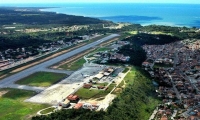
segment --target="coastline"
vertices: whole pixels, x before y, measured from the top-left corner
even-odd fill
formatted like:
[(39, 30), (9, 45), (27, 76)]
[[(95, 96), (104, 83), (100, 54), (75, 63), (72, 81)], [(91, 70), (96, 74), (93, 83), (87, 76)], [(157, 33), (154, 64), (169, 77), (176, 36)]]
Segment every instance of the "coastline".
[[(164, 14), (162, 13), (167, 11), (167, 4), (165, 7), (158, 12), (156, 10), (161, 8), (156, 5), (155, 10), (145, 13), (145, 11), (149, 10), (151, 6), (147, 9), (139, 11), (143, 6), (137, 6), (130, 12), (126, 10), (132, 9), (131, 5), (130, 5), (126, 8), (117, 4), (118, 6), (121, 10), (120, 11), (115, 8), (114, 7), (114, 3), (110, 8), (106, 5), (104, 10), (101, 4), (94, 4), (97, 6), (90, 7), (89, 4), (79, 4), (77, 5), (73, 4), (71, 5), (66, 5), (65, 7), (59, 6), (61, 7), (46, 9), (42, 9), (41, 11), (53, 12), (65, 14), (70, 15), (81, 16), (95, 18), (99, 18), (97, 19), (112, 21), (116, 23), (119, 22), (131, 23), (140, 24), (144, 26), (149, 25), (155, 24), (156, 25), (172, 26), (179, 27), (190, 27), (188, 28), (195, 27), (200, 28), (199, 22), (200, 16), (196, 13), (200, 12), (197, 8), (193, 9), (197, 11), (195, 13), (191, 10), (185, 13), (183, 13), (184, 11), (180, 13), (172, 13), (168, 11), (168, 12)], [(176, 7), (174, 8), (179, 7), (179, 4), (171, 4)], [(192, 11), (194, 14), (193, 16), (191, 13)], [(153, 6), (155, 5), (153, 4), (149, 4)], [(138, 14), (137, 10), (138, 11), (140, 12)], [(131, 4), (134, 5), (136, 4)], [(180, 11), (182, 10), (181, 8)]]
[[(66, 3), (60, 4), (62, 3), (50, 4), (52, 3), (46, 4), (43, 3), (39, 4), (16, 4), (4, 5), (2, 6), (13, 7), (17, 6), (20, 8), (38, 8), (39, 11), (44, 12), (53, 12), (59, 14), (64, 14), (68, 15), (81, 16), (93, 18), (97, 18), (102, 20), (106, 20), (116, 22), (114, 23), (121, 22), (139, 24), (143, 26), (150, 25), (162, 25), (166, 26), (185, 27), (189, 27), (189, 28), (193, 27), (200, 28), (200, 16), (198, 13), (200, 12), (199, 5), (191, 4), (193, 5), (181, 4), (160, 4), (162, 5), (156, 4), (141, 4), (131, 3), (132, 4), (125, 3), (121, 4), (123, 5), (118, 4), (114, 4), (108, 3), (109, 4), (93, 3), (88, 4), (84, 3), (77, 3), (79, 4), (71, 3)], [(173, 12), (171, 12), (167, 9), (169, 9), (173, 11), (178, 8), (178, 13), (177, 11)], [(181, 8), (187, 6), (188, 10)]]

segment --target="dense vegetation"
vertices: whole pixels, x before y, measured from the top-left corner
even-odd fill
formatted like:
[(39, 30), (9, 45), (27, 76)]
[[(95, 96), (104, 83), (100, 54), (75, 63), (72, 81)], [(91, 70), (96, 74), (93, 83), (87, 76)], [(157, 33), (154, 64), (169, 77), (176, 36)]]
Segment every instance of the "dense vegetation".
[(142, 33), (135, 35), (125, 39), (123, 40), (127, 41), (131, 41), (130, 42), (141, 46), (142, 45), (146, 45), (144, 44), (151, 45), (161, 45), (166, 44), (180, 40), (180, 38), (174, 36), (168, 35), (163, 35), (161, 34), (157, 35), (149, 34)]
[(53, 42), (60, 40), (64, 40), (62, 41), (67, 42), (71, 41), (71, 43), (73, 39), (82, 39), (81, 37), (75, 36), (67, 37), (65, 32), (50, 32), (48, 33), (41, 33), (23, 34), (5, 35), (0, 36), (0, 50), (14, 49), (19, 48), (26, 47), (33, 48), (37, 48), (45, 43), (49, 43), (55, 41)]
[(65, 110), (59, 111), (50, 115), (46, 116), (38, 116), (31, 118), (34, 120), (73, 120), (103, 120), (147, 120), (155, 108), (159, 101), (153, 96), (153, 89), (151, 81), (148, 76), (144, 71), (139, 68), (133, 68), (129, 74), (127, 75), (125, 79), (124, 79), (126, 83), (126, 87), (118, 97), (114, 99), (112, 105), (108, 108), (107, 112), (103, 112), (103, 111), (98, 112), (86, 110), (80, 109), (82, 110), (73, 110), (75, 109)]
[(107, 22), (95, 18), (91, 18), (87, 17), (70, 15), (61, 14), (57, 14), (53, 12), (44, 12), (33, 10), (28, 9), (30, 8), (0, 8), (0, 16), (1, 14), (0, 23), (1, 25), (8, 24), (18, 23), (19, 24), (31, 24), (35, 25), (40, 24), (38, 25), (49, 24), (61, 24), (70, 25), (95, 24)]
[(132, 44), (130, 45), (126, 45), (121, 48), (119, 52), (120, 53), (126, 56), (130, 56), (129, 64), (136, 65), (136, 66), (140, 66), (142, 63), (142, 62), (146, 60), (146, 53), (141, 47), (136, 44)]
[(45, 40), (41, 38), (34, 37), (29, 35), (25, 35), (21, 36), (0, 36), (0, 50), (5, 50), (9, 48), (15, 49), (18, 48), (23, 47), (27, 47), (31, 46), (34, 47), (44, 44), (42, 43), (46, 43), (51, 42), (46, 40)]

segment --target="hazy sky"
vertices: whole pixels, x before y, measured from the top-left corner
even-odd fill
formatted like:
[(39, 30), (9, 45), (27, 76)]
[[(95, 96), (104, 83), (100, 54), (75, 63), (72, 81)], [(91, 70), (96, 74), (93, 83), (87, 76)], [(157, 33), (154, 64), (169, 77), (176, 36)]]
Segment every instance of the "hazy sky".
[(92, 3), (96, 2), (94, 3), (99, 2), (97, 3), (102, 2), (106, 3), (111, 2), (123, 2), (121, 3), (126, 2), (141, 3), (185, 3), (196, 4), (200, 4), (200, 0), (94, 0), (96, 1), (92, 0), (0, 0), (0, 4), (3, 3), (57, 3), (66, 2), (64, 3), (71, 2), (80, 2), (78, 3), (85, 2), (92, 2)]

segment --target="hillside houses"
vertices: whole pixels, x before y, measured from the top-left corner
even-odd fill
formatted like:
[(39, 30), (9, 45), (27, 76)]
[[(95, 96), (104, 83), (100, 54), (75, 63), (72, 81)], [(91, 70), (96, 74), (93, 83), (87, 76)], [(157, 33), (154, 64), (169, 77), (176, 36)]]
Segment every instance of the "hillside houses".
[[(154, 119), (165, 120), (171, 119), (178, 120), (196, 120), (200, 119), (199, 113), (200, 103), (200, 65), (200, 59), (199, 42), (198, 40), (194, 42), (187, 41), (187, 44), (185, 44), (185, 41), (178, 42), (162, 45), (144, 45), (143, 48), (147, 53), (147, 59), (142, 65), (151, 75), (159, 85), (158, 89), (156, 90), (157, 94), (162, 100), (162, 104), (158, 107), (158, 111)], [(156, 67), (151, 67), (157, 64), (163, 64), (162, 66)], [(171, 64), (171, 66), (167, 66), (166, 64)]]

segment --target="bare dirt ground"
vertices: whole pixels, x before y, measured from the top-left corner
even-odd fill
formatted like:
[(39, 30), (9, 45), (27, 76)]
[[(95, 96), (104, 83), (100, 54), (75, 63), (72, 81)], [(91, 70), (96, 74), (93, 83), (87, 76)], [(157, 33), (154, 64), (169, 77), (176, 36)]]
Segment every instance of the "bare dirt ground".
[(113, 91), (116, 93), (119, 93), (123, 90), (121, 88), (117, 88)]
[(0, 79), (3, 78), (4, 78), (8, 75), (6, 74), (2, 75), (1, 74)]
[(8, 92), (10, 91), (6, 90), (4, 91), (0, 91), (0, 97), (7, 93)]

